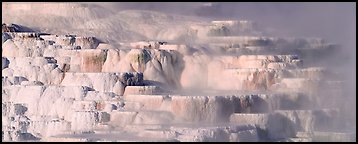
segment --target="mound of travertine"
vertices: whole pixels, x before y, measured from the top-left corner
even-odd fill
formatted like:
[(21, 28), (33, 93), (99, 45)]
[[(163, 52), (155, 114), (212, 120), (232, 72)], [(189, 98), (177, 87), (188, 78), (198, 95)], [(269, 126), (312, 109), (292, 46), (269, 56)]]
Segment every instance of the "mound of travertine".
[(71, 35), (57, 35), (44, 33), (19, 31), (20, 26), (3, 24), (2, 33), (2, 141), (229, 141), (233, 142), (244, 141), (355, 141), (355, 134), (339, 131), (345, 129), (342, 125), (345, 119), (341, 115), (338, 104), (333, 102), (341, 97), (344, 82), (335, 79), (329, 71), (323, 67), (308, 67), (304, 65), (311, 62), (313, 56), (302, 52), (312, 49), (323, 52), (335, 46), (318, 39), (288, 39), (268, 37), (234, 35), (238, 33), (245, 34), (254, 33), (255, 24), (248, 21), (215, 21), (205, 26), (194, 26), (199, 34), (198, 41), (207, 45), (197, 44), (170, 43), (159, 41), (143, 41), (121, 42), (119, 47), (104, 43), (95, 37)]

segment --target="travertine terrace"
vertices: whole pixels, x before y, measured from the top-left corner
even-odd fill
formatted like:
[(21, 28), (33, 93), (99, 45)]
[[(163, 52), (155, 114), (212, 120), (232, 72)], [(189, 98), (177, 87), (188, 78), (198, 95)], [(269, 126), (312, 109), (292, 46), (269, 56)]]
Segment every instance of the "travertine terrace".
[[(2, 141), (225, 141), (229, 142), (258, 141), (356, 141), (356, 135), (341, 124), (347, 120), (341, 115), (339, 104), (335, 102), (343, 96), (344, 82), (328, 69), (314, 63), (318, 54), (332, 55), (340, 47), (318, 38), (286, 38), (266, 36), (260, 32), (256, 23), (248, 20), (206, 21), (189, 17), (182, 17), (147, 11), (131, 10), (114, 13), (97, 14), (102, 8), (79, 4), (3, 4), (2, 8), (12, 9), (3, 16), (2, 35)], [(36, 20), (38, 21), (53, 20), (37, 26), (37, 21), (26, 19), (30, 15), (10, 12), (32, 12), (36, 14), (48, 13)], [(51, 30), (51, 22), (61, 28)]]

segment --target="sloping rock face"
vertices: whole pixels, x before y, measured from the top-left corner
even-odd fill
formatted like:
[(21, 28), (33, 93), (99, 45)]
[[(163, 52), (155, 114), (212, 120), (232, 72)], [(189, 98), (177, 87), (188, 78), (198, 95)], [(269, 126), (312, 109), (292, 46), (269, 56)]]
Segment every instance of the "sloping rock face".
[[(9, 141), (184, 141), (194, 141), (203, 142), (218, 141), (241, 142), (280, 141), (355, 141), (354, 123), (346, 119), (342, 109), (342, 101), (346, 84), (327, 68), (315, 64), (316, 58), (323, 52), (327, 57), (333, 56), (336, 46), (317, 39), (279, 38), (262, 36), (255, 22), (236, 20), (207, 22), (146, 11), (127, 11), (115, 14), (109, 13), (102, 15), (98, 12), (104, 8), (72, 4), (60, 4), (55, 8), (63, 10), (68, 6), (75, 8), (61, 13), (52, 10), (55, 21), (66, 26), (75, 25), (81, 29), (100, 33), (101, 39), (88, 34), (70, 35), (71, 29), (65, 29), (67, 34), (50, 34), (31, 31), (17, 24), (2, 25), (2, 141)], [(5, 5), (18, 11), (25, 11), (37, 8), (33, 13), (40, 14), (49, 9), (54, 8), (52, 4), (45, 4), (48, 8), (42, 9), (37, 3), (33, 6), (20, 4), (16, 7)], [(112, 34), (116, 42), (108, 43), (102, 41), (103, 36), (110, 38)], [(58, 17), (66, 17), (73, 12), (73, 23)], [(128, 34), (129, 39), (118, 38), (116, 34), (121, 35)], [(151, 40), (165, 38), (171, 42)], [(164, 25), (180, 25), (170, 29)], [(100, 18), (102, 23), (90, 19)], [(78, 13), (77, 8), (84, 12)], [(174, 23), (179, 19), (181, 23)], [(318, 61), (328, 60), (324, 58)]]

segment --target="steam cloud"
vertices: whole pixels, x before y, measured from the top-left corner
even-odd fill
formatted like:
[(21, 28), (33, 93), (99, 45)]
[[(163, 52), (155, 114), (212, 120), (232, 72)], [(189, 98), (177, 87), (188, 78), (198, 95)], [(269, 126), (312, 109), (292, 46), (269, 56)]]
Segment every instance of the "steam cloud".
[[(331, 70), (337, 72), (346, 82), (344, 90), (344, 94), (341, 99), (341, 103), (345, 105), (345, 110), (343, 115), (352, 120), (352, 125), (355, 129), (356, 113), (356, 3), (339, 3), (335, 2), (319, 3), (297, 3), (285, 3), (283, 2), (269, 3), (264, 2), (260, 3), (241, 2), (235, 3), (227, 3), (134, 3), (116, 4), (112, 5), (112, 9), (142, 9), (193, 16), (201, 16), (213, 20), (224, 19), (244, 19), (256, 21), (260, 26), (268, 28), (266, 30), (271, 36), (284, 37), (296, 37), (300, 38), (309, 37), (322, 38), (327, 41), (340, 45), (341, 50), (321, 65), (327, 67)], [(203, 5), (209, 6), (205, 9), (198, 9)]]

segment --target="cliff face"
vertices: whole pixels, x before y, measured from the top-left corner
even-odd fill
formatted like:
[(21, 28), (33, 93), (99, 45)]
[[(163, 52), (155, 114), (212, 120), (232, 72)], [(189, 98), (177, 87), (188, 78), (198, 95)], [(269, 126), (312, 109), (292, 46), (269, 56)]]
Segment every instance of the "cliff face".
[[(32, 4), (20, 3), (4, 3), (3, 8), (9, 9), (3, 15), (3, 21), (16, 24), (3, 24), (2, 33), (2, 140), (9, 141), (167, 141), (326, 141), (322, 137), (331, 136), (333, 141), (355, 141), (355, 136), (350, 133), (341, 133), (337, 130), (351, 130), (343, 122), (350, 123), (343, 116), (340, 100), (344, 94), (345, 82), (339, 79), (340, 76), (315, 63), (322, 52), (327, 56), (318, 60), (324, 62), (328, 56), (334, 56), (334, 50), (339, 48), (320, 39), (263, 37), (254, 22), (236, 20), (207, 22), (200, 18), (169, 15), (157, 12), (133, 10), (117, 12), (109, 11), (102, 7), (89, 4), (45, 3)], [(44, 24), (44, 20), (52, 22)], [(37, 20), (31, 19), (37, 15)]]

